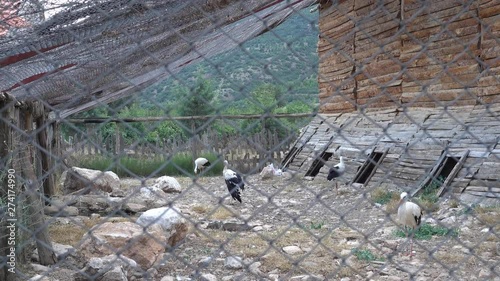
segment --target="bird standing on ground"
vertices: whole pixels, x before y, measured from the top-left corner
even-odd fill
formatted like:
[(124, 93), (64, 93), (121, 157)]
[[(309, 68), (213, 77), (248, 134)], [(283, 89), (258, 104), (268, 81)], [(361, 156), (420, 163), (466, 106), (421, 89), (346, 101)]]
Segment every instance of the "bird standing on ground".
[(211, 164), (208, 159), (204, 158), (197, 158), (195, 161), (195, 166), (194, 171), (196, 175), (199, 171), (200, 171), (211, 165)]
[[(412, 202), (408, 202), (408, 193), (404, 192), (400, 194), (400, 199), (397, 216), (399, 222), (404, 226), (407, 236), (410, 236), (410, 257), (412, 256), (413, 236), (416, 229), (420, 224), (423, 213), (420, 207), (416, 204)], [(412, 230), (408, 230), (409, 227)]]
[[(328, 181), (330, 181), (336, 178), (338, 178), (342, 176), (345, 172), (346, 167), (343, 161), (343, 157), (341, 155), (340, 157), (340, 163), (330, 168), (327, 178)], [(338, 183), (339, 182), (335, 181), (337, 194), (338, 192)]]
[(239, 174), (232, 170), (227, 168), (228, 164), (228, 160), (225, 160), (224, 163), (223, 175), (229, 192), (233, 199), (234, 199), (242, 203), (240, 190), (244, 190), (244, 183), (241, 176)]

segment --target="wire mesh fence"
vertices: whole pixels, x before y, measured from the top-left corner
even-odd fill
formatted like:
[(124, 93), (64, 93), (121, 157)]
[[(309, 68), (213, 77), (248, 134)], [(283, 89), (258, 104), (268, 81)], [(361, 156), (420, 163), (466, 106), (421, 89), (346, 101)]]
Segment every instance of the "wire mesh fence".
[(500, 93), (499, 65), (500, 2), (487, 0), (451, 1), (261, 1), (149, 1), (119, 0), (86, 1), (0, 1), (0, 174), (1, 184), (0, 280), (431, 280), (500, 280)]

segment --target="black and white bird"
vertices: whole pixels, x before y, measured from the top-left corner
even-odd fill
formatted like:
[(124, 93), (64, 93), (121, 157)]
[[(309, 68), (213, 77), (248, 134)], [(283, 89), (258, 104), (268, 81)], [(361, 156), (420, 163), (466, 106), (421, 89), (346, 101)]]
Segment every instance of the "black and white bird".
[(410, 258), (413, 252), (412, 248), (413, 244), (413, 236), (416, 229), (420, 225), (423, 213), (422, 209), (417, 204), (408, 201), (408, 193), (404, 192), (400, 194), (400, 199), (397, 216), (398, 221), (404, 226), (406, 232), (407, 238), (409, 235), (410, 243)]
[[(342, 156), (340, 156), (340, 163), (330, 168), (329, 171), (327, 178), (328, 181), (331, 181), (342, 176), (345, 172), (346, 167)], [(339, 182), (335, 181), (335, 184), (337, 192), (338, 192), (338, 183)]]
[(204, 158), (197, 158), (195, 161), (195, 165), (194, 170), (195, 174), (196, 174), (207, 167), (211, 165), (211, 164), (208, 159)]
[(223, 175), (229, 192), (233, 199), (238, 201), (242, 204), (241, 195), (241, 190), (244, 190), (244, 183), (242, 177), (236, 172), (232, 170), (227, 168), (228, 164), (228, 160), (225, 160), (224, 163)]

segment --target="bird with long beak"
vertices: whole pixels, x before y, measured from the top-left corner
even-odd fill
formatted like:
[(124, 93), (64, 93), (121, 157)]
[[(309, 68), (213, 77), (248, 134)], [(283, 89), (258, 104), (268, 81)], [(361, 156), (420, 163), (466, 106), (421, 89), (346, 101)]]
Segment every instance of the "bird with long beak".
[(413, 238), (416, 228), (421, 224), (421, 220), (423, 213), (420, 207), (416, 204), (408, 201), (408, 194), (404, 191), (400, 196), (399, 206), (398, 208), (397, 217), (398, 221), (402, 224), (405, 230), (407, 238), (407, 240), (409, 236), (410, 244), (410, 252), (409, 256), (411, 257), (413, 253), (412, 247), (413, 245)]

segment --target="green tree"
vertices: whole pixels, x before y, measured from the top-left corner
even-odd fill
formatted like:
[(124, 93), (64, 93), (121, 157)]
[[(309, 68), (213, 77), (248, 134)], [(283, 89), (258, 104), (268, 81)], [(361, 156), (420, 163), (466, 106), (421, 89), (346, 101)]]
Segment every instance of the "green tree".
[[(180, 97), (179, 104), (179, 115), (184, 116), (196, 116), (209, 115), (215, 113), (215, 109), (213, 102), (215, 95), (214, 88), (210, 80), (204, 78), (201, 70), (199, 69), (192, 87), (181, 86), (176, 89), (176, 96)], [(189, 131), (195, 129), (196, 130), (190, 134), (196, 134), (204, 130), (203, 126), (206, 121), (204, 120), (191, 120), (183, 122), (186, 130)]]

